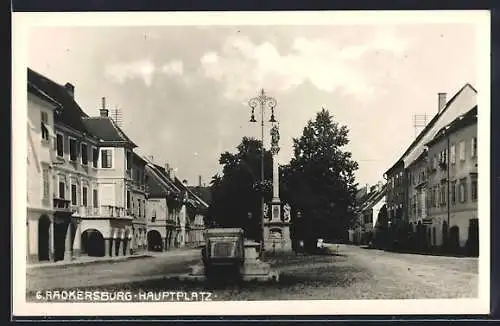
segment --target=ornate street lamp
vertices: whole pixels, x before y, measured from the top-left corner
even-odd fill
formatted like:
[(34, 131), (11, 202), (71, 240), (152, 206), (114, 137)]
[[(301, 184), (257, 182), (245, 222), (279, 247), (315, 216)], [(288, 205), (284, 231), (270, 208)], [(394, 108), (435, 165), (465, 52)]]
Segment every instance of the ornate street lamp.
[[(264, 113), (265, 109), (271, 109), (271, 116), (269, 122), (274, 123), (276, 122), (274, 114), (274, 108), (276, 107), (277, 103), (276, 99), (270, 97), (265, 94), (264, 89), (261, 89), (259, 96), (252, 98), (248, 101), (248, 104), (252, 110), (250, 122), (257, 122), (255, 118), (255, 109), (260, 107), (261, 119), (261, 141), (262, 145), (261, 156), (261, 185), (264, 185), (264, 120)], [(261, 256), (263, 251), (264, 245), (264, 208), (265, 202), (264, 197), (264, 193), (261, 193), (261, 231), (262, 235), (261, 244)]]

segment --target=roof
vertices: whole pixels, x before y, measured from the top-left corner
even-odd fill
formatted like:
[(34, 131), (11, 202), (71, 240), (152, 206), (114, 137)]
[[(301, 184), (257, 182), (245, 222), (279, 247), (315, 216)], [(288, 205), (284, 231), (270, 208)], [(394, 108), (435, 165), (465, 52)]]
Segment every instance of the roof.
[(64, 86), (57, 83), (29, 68), (27, 69), (28, 79), (28, 89), (36, 89), (61, 105), (59, 109), (54, 116), (55, 122), (58, 123), (62, 123), (78, 131), (87, 133), (88, 131), (81, 118), (88, 116), (80, 107), (76, 102), (73, 97)]
[(212, 200), (212, 196), (210, 187), (191, 186), (187, 188), (200, 198), (207, 203), (210, 203)]
[(176, 177), (175, 176), (174, 181), (175, 185), (179, 188), (186, 190), (191, 197), (193, 197), (195, 202), (196, 202), (200, 205), (206, 208), (210, 206), (202, 199), (198, 196), (185, 185)]
[(142, 163), (145, 165), (148, 163), (144, 158), (137, 153), (136, 152), (132, 152), (133, 159)]
[(361, 206), (360, 210), (362, 211), (367, 209), (373, 206), (385, 196), (386, 184), (385, 184), (379, 189), (374, 191), (369, 194), (367, 198)]
[(37, 86), (30, 82), (28, 82), (28, 92), (31, 93), (54, 105), (58, 108), (62, 106), (62, 105), (47, 94), (38, 88)]
[[(157, 181), (151, 184), (152, 187), (150, 191), (152, 197), (166, 196), (168, 192), (176, 193), (180, 193), (180, 189), (175, 186), (172, 181), (165, 172), (162, 168), (146, 160), (147, 162), (146, 168), (146, 172)], [(150, 179), (152, 178), (148, 178), (148, 184)]]
[(449, 124), (439, 130), (433, 139), (426, 143), (427, 146), (431, 146), (437, 142), (445, 136), (453, 132), (477, 122), (477, 104), (475, 107), (466, 113), (458, 117)]
[[(467, 89), (471, 90), (475, 94), (477, 94), (477, 90), (473, 86), (468, 83), (466, 83), (446, 104), (444, 108), (434, 116), (431, 120), (419, 134), (415, 140), (413, 141), (400, 158), (391, 168), (386, 171), (387, 174), (403, 161), (404, 166), (412, 162), (419, 157), (423, 149), (423, 147), (428, 140), (433, 138), (436, 132), (436, 126), (439, 130), (443, 124), (450, 122), (450, 115), (449, 111), (456, 116), (458, 115), (455, 111), (462, 112), (462, 113), (470, 109), (471, 107), (454, 106), (455, 102), (464, 94), (465, 94)], [(452, 106), (455, 110), (449, 110)], [(449, 119), (440, 119), (443, 117), (447, 118)]]
[(138, 146), (131, 140), (130, 140), (117, 124), (109, 117), (84, 117), (83, 122), (88, 131), (95, 136), (101, 140), (102, 145), (115, 146), (121, 146), (128, 145), (134, 148)]

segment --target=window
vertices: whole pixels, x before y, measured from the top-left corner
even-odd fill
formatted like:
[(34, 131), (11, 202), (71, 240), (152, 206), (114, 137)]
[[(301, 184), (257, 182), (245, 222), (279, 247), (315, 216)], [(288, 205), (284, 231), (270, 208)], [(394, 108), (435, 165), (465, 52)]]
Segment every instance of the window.
[(472, 138), (471, 147), (471, 157), (476, 157), (477, 155), (477, 138), (475, 137)]
[(471, 200), (473, 201), (477, 201), (478, 196), (477, 193), (477, 180), (476, 178), (472, 178), (471, 183)]
[(57, 156), (62, 157), (63, 157), (64, 153), (64, 144), (63, 135), (61, 134), (57, 134), (56, 137), (56, 144)]
[(447, 198), (446, 185), (442, 184), (440, 190), (440, 198), (441, 198), (440, 202), (441, 206), (442, 206), (446, 205), (447, 201)]
[(155, 222), (156, 220), (156, 209), (153, 209), (152, 211), (152, 215), (151, 222)]
[(97, 189), (93, 189), (93, 205), (96, 209), (98, 206), (98, 191)]
[(433, 206), (438, 207), (439, 207), (440, 202), (440, 198), (438, 198), (439, 194), (439, 190), (438, 186), (436, 186), (434, 187), (435, 205)]
[(49, 199), (50, 186), (49, 179), (49, 172), (48, 168), (44, 167), (43, 170), (42, 174), (43, 182), (43, 199), (47, 200), (48, 199)]
[(70, 158), (71, 161), (76, 161), (77, 157), (77, 144), (75, 139), (70, 138), (69, 140)]
[(130, 191), (127, 190), (127, 196), (126, 201), (127, 209), (130, 209), (131, 204)]
[(439, 163), (442, 164), (446, 164), (447, 160), (447, 155), (446, 150), (443, 150), (440, 154), (440, 158)]
[(132, 163), (131, 165), (132, 161), (132, 152), (128, 151), (127, 150), (126, 160), (127, 158), (126, 165), (126, 169), (129, 170), (131, 169)]
[(451, 191), (450, 189), (451, 195), (451, 203), (454, 204), (456, 203), (456, 181), (452, 181), (451, 184)]
[(98, 148), (93, 148), (92, 155), (93, 163), (93, 167), (96, 168), (98, 167), (98, 164), (99, 152)]
[(459, 157), (460, 161), (465, 161), (465, 142), (463, 141), (461, 141), (459, 145)]
[(83, 186), (82, 189), (82, 205), (86, 207), (88, 206), (88, 196), (87, 191), (88, 193), (88, 188), (85, 186)]
[(455, 164), (456, 162), (456, 150), (455, 145), (452, 145), (450, 148), (450, 162), (451, 164)]
[(65, 199), (65, 183), (61, 181), (59, 181), (59, 198), (61, 199)]
[(73, 205), (77, 205), (77, 188), (76, 184), (71, 184), (71, 204)]
[(81, 161), (83, 165), (87, 165), (88, 163), (88, 149), (87, 144), (83, 143), (81, 145)]
[(49, 134), (47, 124), (48, 126), (48, 113), (46, 112), (41, 112), (41, 126), (42, 136), (42, 140), (49, 140)]
[(461, 203), (465, 203), (467, 198), (466, 195), (466, 180), (465, 178), (460, 180), (459, 189), (459, 200)]
[(101, 168), (112, 168), (112, 153), (110, 149), (102, 149), (101, 152)]
[(432, 167), (434, 170), (437, 169), (438, 161), (437, 157), (435, 155), (432, 160)]

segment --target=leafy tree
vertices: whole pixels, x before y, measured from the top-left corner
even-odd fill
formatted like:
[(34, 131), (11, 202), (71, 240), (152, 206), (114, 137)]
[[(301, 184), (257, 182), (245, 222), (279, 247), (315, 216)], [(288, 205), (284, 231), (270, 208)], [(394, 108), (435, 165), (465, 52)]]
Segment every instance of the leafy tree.
[(244, 137), (238, 146), (236, 153), (225, 152), (221, 154), (219, 161), (223, 168), (222, 175), (215, 175), (211, 182), (212, 202), (210, 206), (208, 215), (209, 225), (225, 227), (244, 227), (246, 237), (260, 241), (261, 235), (260, 227), (261, 219), (261, 193), (265, 196), (266, 201), (271, 200), (272, 161), (271, 152), (264, 150), (264, 160), (265, 182), (261, 183), (261, 164), (262, 142), (253, 138)]
[(313, 247), (317, 238), (339, 241), (346, 241), (348, 236), (347, 229), (352, 226), (355, 219), (355, 204), (356, 186), (354, 173), (359, 164), (351, 159), (352, 154), (342, 148), (349, 143), (348, 134), (348, 128), (337, 123), (326, 109), (322, 109), (316, 116), (315, 121), (309, 120), (303, 130), (302, 136), (293, 139), (294, 155), (289, 165), (283, 167), (282, 176), (283, 183), (281, 192), (282, 198), (291, 203), (295, 211), (300, 210), (302, 214), (301, 227), (293, 227), (295, 237), (300, 237), (307, 242), (306, 246)]

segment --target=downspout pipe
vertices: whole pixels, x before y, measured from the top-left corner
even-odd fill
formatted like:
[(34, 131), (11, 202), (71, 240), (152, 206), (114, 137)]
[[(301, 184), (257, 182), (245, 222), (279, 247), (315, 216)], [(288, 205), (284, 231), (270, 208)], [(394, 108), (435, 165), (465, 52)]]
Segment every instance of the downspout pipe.
[(447, 138), (447, 153), (448, 151), (447, 160), (447, 198), (447, 235), (447, 246), (449, 241), (450, 219), (450, 138), (448, 133)]

